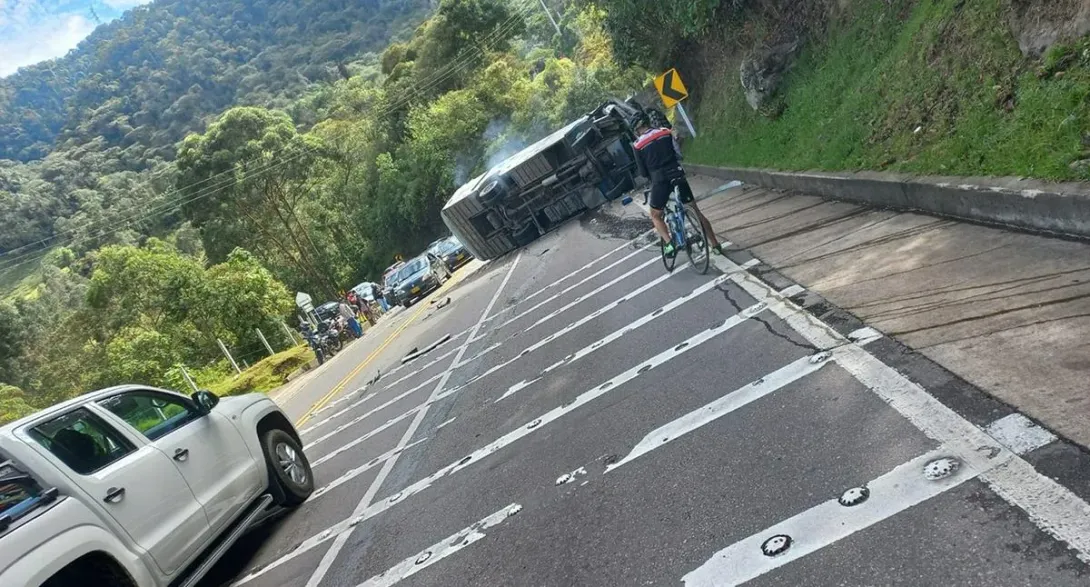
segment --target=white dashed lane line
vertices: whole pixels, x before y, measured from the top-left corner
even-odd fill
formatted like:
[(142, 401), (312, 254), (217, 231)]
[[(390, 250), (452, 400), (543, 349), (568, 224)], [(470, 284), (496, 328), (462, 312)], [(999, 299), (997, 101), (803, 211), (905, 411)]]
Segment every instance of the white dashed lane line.
[(456, 553), (461, 550), (486, 537), (485, 531), (502, 523), (522, 510), (522, 506), (518, 504), (511, 504), (464, 529), (440, 541), (428, 548), (407, 558), (388, 570), (361, 583), (358, 587), (390, 587), (435, 563)]
[[(438, 381), (425, 405), (416, 414), (398, 443), (395, 449), (404, 449), (410, 442), (428, 412), (428, 406), (444, 388), (450, 376), (468, 348), (469, 342), (480, 328), (505, 289), (522, 257), (523, 253), (519, 252), (468, 337), (461, 345), (451, 364)], [(333, 543), (327, 551), (307, 583), (305, 587), (318, 587), (324, 577), (346, 543), (351, 532), (351, 528), (336, 537)], [(369, 509), (374, 498), (398, 461), (400, 453), (396, 453), (393, 457), (386, 460), (373, 483), (353, 511), (353, 516), (359, 516)]]

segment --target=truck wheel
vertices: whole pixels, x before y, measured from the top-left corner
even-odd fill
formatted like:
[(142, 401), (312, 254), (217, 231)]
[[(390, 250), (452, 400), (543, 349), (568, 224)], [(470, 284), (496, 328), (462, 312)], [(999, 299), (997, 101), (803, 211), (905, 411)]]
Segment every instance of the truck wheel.
[(72, 585), (91, 585), (107, 587), (133, 587), (134, 583), (125, 571), (116, 562), (105, 555), (92, 555), (84, 556), (69, 564), (42, 583), (42, 587), (68, 587)]
[(278, 505), (286, 507), (294, 507), (300, 505), (310, 496), (314, 489), (314, 482), (310, 463), (296, 440), (286, 432), (280, 429), (271, 429), (262, 438), (262, 445), (272, 480), (277, 483), (283, 494), (283, 499), (280, 499)]

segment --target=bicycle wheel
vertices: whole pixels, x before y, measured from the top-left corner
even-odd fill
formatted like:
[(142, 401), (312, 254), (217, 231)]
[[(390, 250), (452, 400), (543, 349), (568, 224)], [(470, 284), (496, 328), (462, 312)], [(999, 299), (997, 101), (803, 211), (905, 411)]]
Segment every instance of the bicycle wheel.
[(706, 274), (710, 265), (710, 249), (704, 228), (698, 217), (691, 208), (685, 207), (686, 228), (686, 244), (685, 249), (692, 268), (699, 274)]
[[(676, 264), (678, 251), (676, 245), (673, 256), (668, 256), (665, 251), (666, 242), (662, 242), (660, 237), (660, 251), (662, 256), (662, 260), (666, 270), (672, 273)], [(668, 213), (664, 219), (672, 235), (676, 229), (675, 223), (672, 220), (672, 214)]]

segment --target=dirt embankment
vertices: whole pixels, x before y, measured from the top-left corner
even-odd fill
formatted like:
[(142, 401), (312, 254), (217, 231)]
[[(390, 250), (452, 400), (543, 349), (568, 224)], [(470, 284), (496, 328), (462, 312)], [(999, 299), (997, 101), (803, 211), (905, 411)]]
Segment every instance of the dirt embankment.
[[(724, 13), (703, 39), (683, 43), (678, 47), (675, 64), (688, 85), (694, 106), (699, 103), (710, 78), (733, 74), (735, 83), (742, 84), (750, 107), (769, 116), (777, 116), (785, 105), (776, 101), (784, 76), (793, 66), (799, 51), (808, 43), (822, 40), (829, 23), (843, 17), (849, 19), (853, 3), (870, 0), (751, 0), (743, 13)], [(1041, 57), (1052, 45), (1073, 41), (1090, 33), (1090, 0), (1000, 0), (1004, 5), (1010, 30), (1024, 56), (1032, 58)], [(899, 18), (906, 20), (915, 2), (902, 3)], [(883, 0), (893, 6), (892, 0)]]

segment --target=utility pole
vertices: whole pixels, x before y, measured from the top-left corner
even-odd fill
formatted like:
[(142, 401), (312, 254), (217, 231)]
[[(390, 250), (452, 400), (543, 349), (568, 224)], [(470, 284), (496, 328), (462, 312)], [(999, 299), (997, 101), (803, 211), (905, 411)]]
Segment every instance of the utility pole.
[(558, 36), (562, 36), (562, 33), (560, 27), (545, 3), (545, 0), (540, 0), (540, 3), (543, 9), (549, 20), (555, 29)]

